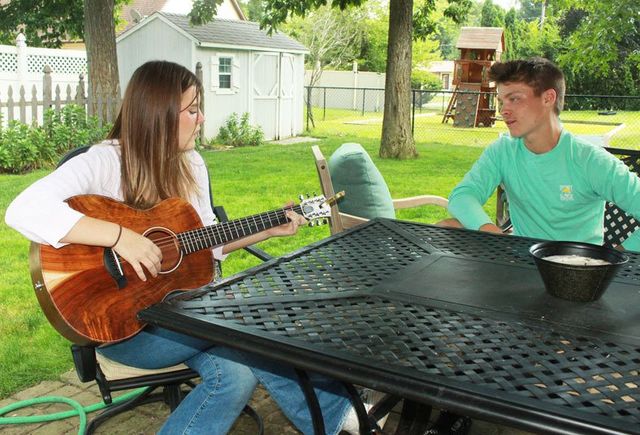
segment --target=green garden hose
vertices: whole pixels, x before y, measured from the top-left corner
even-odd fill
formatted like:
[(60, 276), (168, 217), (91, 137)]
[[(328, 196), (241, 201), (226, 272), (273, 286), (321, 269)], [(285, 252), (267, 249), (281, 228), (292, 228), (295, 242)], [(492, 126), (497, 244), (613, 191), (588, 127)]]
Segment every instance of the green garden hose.
[[(102, 402), (84, 407), (78, 402), (72, 399), (60, 396), (49, 396), (39, 398), (29, 399), (17, 402), (4, 407), (0, 408), (0, 425), (11, 424), (30, 424), (39, 423), (63, 419), (75, 416), (79, 416), (80, 422), (78, 433), (80, 435), (84, 434), (86, 426), (87, 420), (86, 414), (92, 412), (99, 410), (112, 405), (107, 405)], [(75, 409), (70, 411), (41, 415), (30, 416), (2, 417), (3, 415), (15, 410), (43, 403), (64, 403)], [(142, 394), (147, 391), (149, 387), (144, 387), (132, 391), (114, 399), (112, 403), (114, 405), (131, 399)]]

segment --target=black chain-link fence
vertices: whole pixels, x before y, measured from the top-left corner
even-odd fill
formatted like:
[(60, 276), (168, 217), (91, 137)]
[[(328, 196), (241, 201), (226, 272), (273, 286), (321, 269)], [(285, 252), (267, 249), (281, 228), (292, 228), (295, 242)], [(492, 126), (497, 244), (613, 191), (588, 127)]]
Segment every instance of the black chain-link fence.
[[(412, 90), (412, 126), (414, 138), (418, 142), (486, 146), (508, 130), (496, 109), (495, 93), (440, 91)], [(384, 105), (384, 89), (373, 88), (307, 87), (305, 98), (307, 103), (306, 128), (312, 134), (343, 135), (380, 138)], [(621, 148), (640, 149), (640, 97), (595, 95), (565, 95), (565, 106), (560, 118), (565, 128), (580, 137), (595, 144)]]

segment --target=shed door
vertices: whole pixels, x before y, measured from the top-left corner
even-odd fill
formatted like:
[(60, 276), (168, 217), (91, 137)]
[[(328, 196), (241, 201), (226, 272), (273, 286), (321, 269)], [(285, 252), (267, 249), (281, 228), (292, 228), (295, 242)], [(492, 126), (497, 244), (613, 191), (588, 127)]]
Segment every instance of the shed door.
[(293, 72), (294, 62), (294, 57), (288, 54), (262, 52), (264, 53), (253, 53), (253, 117), (254, 123), (261, 126), (267, 139), (277, 139), (291, 136), (293, 132), (293, 104), (294, 76)]
[(295, 75), (294, 72), (294, 56), (289, 54), (283, 53), (280, 59), (281, 70), (280, 77), (280, 105), (278, 125), (279, 137), (284, 138), (293, 136), (294, 104)]

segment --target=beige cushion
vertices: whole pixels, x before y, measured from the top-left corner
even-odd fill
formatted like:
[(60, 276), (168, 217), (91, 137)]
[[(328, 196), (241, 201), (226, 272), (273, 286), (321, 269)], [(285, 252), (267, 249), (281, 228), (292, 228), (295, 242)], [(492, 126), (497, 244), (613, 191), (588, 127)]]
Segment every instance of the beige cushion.
[(185, 364), (179, 364), (174, 366), (158, 369), (141, 369), (119, 363), (104, 356), (97, 352), (96, 353), (96, 360), (107, 380), (113, 380), (124, 379), (143, 376), (189, 369)]

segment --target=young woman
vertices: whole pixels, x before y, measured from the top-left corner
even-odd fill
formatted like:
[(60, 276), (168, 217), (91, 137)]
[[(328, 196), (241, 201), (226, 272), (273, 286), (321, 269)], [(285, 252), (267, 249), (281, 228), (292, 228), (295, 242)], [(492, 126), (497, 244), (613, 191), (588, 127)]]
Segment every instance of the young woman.
[[(180, 65), (163, 61), (147, 62), (136, 70), (127, 87), (120, 112), (108, 139), (69, 161), (22, 192), (6, 210), (6, 222), (31, 240), (58, 248), (70, 243), (109, 247), (131, 265), (141, 280), (159, 274), (162, 252), (151, 240), (124, 226), (84, 215), (70, 208), (64, 200), (76, 195), (97, 194), (115, 199), (135, 208), (147, 209), (170, 197), (182, 197), (193, 206), (206, 226), (215, 223), (208, 192), (208, 174), (202, 157), (193, 149), (204, 117), (199, 109), (201, 85), (195, 75)], [(304, 433), (313, 433), (311, 420), (303, 394), (292, 370), (228, 348), (215, 346), (200, 340), (160, 328), (148, 326), (132, 338), (99, 348), (98, 352), (111, 359), (130, 366), (152, 369), (171, 366), (183, 362), (201, 375), (202, 381), (169, 417), (160, 432), (167, 434), (223, 434), (227, 432), (251, 396), (258, 382), (262, 383), (293, 423)], [(329, 434), (339, 432), (352, 408), (343, 387), (338, 383), (319, 376), (312, 376)], [(270, 237), (293, 235), (305, 219), (292, 211), (287, 211), (289, 222), (214, 249), (213, 257), (221, 261), (227, 253)]]

